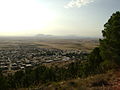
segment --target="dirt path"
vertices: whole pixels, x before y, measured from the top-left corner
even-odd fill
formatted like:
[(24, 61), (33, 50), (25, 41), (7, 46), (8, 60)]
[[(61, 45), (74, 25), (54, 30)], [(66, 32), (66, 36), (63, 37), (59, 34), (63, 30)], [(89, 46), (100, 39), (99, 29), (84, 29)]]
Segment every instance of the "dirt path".
[(115, 72), (116, 77), (114, 81), (110, 84), (112, 84), (112, 90), (120, 90), (120, 69)]

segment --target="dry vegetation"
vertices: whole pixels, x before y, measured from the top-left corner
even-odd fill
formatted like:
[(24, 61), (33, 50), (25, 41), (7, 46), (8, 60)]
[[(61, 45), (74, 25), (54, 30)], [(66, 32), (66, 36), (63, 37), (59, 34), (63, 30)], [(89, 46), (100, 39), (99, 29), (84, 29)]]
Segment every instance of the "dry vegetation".
[(84, 79), (79, 78), (71, 80), (59, 82), (48, 83), (43, 85), (37, 86), (36, 89), (40, 88), (38, 89), (41, 90), (120, 90), (119, 81), (120, 75), (119, 77), (120, 73), (117, 71), (111, 70), (113, 71), (110, 71), (104, 74), (99, 74), (94, 76), (90, 76), (87, 78), (82, 78)]
[(29, 89), (27, 88), (28, 89), (24, 88), (18, 89), (19, 90), (120, 90), (120, 74), (119, 72), (115, 70), (110, 70), (112, 71), (109, 71), (103, 74), (99, 74), (94, 76), (90, 76), (87, 78), (81, 78), (83, 79), (79, 78), (70, 80), (58, 82), (54, 82), (43, 84), (41, 84), (37, 86), (32, 87), (32, 85)]
[(2, 38), (4, 39), (0, 39), (0, 49), (3, 48), (13, 48), (18, 46), (19, 45), (31, 45), (41, 48), (54, 48), (66, 50), (67, 49), (78, 49), (83, 51), (87, 51), (89, 52), (94, 48), (99, 45), (98, 39), (48, 39), (50, 40), (46, 39), (37, 39), (39, 38), (35, 39), (30, 39), (24, 38), (26, 39), (22, 38), (18, 39), (12, 38), (10, 39), (6, 38)]
[(37, 42), (35, 43), (39, 45), (40, 44), (41, 46), (41, 44), (46, 46), (42, 46), (45, 47), (53, 48), (64, 49), (77, 49), (85, 51), (90, 51), (95, 47), (100, 44), (98, 44), (98, 40), (96, 39), (84, 39), (78, 40), (72, 39), (73, 40), (64, 39), (66, 40), (61, 39), (63, 40), (57, 39), (59, 40), (50, 40), (46, 42), (47, 41)]

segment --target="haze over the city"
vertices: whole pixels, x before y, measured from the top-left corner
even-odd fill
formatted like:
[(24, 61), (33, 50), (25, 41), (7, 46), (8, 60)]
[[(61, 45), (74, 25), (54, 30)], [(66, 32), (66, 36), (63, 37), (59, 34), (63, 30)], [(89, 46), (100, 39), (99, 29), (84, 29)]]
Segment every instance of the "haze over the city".
[(120, 10), (120, 0), (0, 0), (0, 36), (33, 36), (38, 34), (57, 35), (63, 35), (63, 36), (67, 35), (71, 35), (93, 37), (101, 37), (101, 29), (102, 31), (104, 25), (107, 21), (109, 17), (110, 16), (111, 16), (113, 12), (118, 11)]

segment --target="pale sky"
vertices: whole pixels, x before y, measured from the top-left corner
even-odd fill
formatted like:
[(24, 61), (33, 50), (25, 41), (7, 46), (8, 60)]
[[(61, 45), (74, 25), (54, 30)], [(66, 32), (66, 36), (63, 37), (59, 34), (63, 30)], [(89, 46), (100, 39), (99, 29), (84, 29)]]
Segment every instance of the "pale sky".
[(101, 30), (103, 29), (103, 25), (104, 25), (112, 14), (112, 13), (120, 10), (120, 0), (0, 0), (0, 36), (27, 36), (39, 34), (59, 35), (75, 35), (79, 36), (96, 37), (100, 37), (101, 35)]

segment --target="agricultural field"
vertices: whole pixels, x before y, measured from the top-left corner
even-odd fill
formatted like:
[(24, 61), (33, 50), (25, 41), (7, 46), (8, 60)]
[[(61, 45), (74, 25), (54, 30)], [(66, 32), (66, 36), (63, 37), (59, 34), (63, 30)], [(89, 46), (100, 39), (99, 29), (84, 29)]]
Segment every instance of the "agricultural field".
[(14, 48), (19, 46), (20, 45), (27, 46), (25, 47), (30, 47), (45, 48), (53, 48), (65, 50), (80, 50), (89, 52), (94, 48), (99, 45), (98, 41), (99, 40), (95, 38), (91, 39), (87, 38), (83, 39), (85, 38), (81, 39), (46, 39), (34, 38), (30, 38), (24, 37), (26, 38), (21, 37), (23, 38), (1, 38), (0, 41), (0, 49), (4, 48), (8, 49), (6, 48)]

